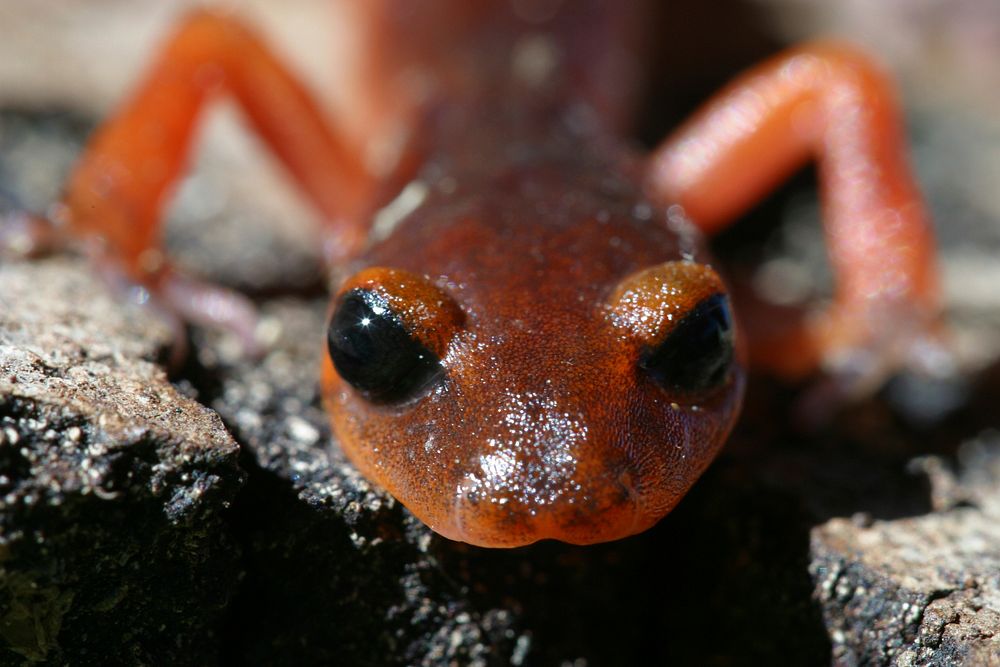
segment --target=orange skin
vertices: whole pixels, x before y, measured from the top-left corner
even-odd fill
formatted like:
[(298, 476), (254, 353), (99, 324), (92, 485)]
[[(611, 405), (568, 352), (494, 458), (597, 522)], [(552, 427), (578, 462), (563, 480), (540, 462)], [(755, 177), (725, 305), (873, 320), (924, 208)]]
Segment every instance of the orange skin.
[[(835, 302), (819, 316), (775, 339), (749, 334), (749, 361), (792, 378), (860, 356), (879, 360), (874, 376), (912, 361), (913, 350), (934, 333), (940, 312), (932, 233), (907, 161), (900, 117), (890, 83), (865, 57), (842, 45), (814, 43), (780, 55), (741, 77), (649, 155), (638, 155), (619, 139), (629, 109), (634, 16), (616, 3), (586, 2), (526, 15), (528, 3), (439, 1), (438, 11), (413, 13), (396, 0), (382, 0), (353, 7), (368, 45), (353, 104), (337, 128), (326, 120), (307, 91), (249, 29), (230, 16), (194, 13), (180, 26), (131, 98), (95, 135), (66, 187), (64, 214), (72, 234), (91, 240), (100, 259), (184, 317), (239, 328), (248, 313), (237, 296), (184, 279), (171, 269), (159, 242), (162, 203), (184, 167), (198, 115), (211, 98), (228, 92), (325, 220), (326, 248), (340, 282), (333, 303), (355, 289), (380, 295), (411, 337), (441, 361), (442, 376), (406, 401), (380, 404), (342, 379), (326, 356), (321, 387), (340, 444), (354, 463), (438, 533), (481, 546), (513, 547), (548, 538), (584, 544), (621, 538), (647, 529), (673, 508), (718, 453), (740, 412), (747, 356), (739, 331), (734, 361), (719, 384), (698, 393), (663, 388), (637, 366), (644, 353), (666, 339), (697, 303), (726, 292), (698, 233), (718, 231), (810, 158), (818, 161), (831, 262), (836, 278)], [(410, 210), (371, 234), (373, 215), (408, 183)]]

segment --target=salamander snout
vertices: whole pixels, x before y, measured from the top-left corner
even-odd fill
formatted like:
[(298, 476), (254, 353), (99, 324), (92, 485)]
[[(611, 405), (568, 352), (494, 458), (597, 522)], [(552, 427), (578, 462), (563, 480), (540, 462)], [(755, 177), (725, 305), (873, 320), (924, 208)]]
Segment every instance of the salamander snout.
[(635, 487), (636, 475), (620, 433), (606, 427), (594, 413), (564, 408), (558, 400), (534, 392), (510, 393), (473, 428), (481, 439), (464, 465), (465, 471), (455, 485), (453, 510), (448, 522), (436, 528), (445, 535), (466, 542), (496, 546), (516, 546), (547, 538), (580, 544), (602, 542), (632, 534), (656, 521), (656, 516), (645, 520), (641, 497)]

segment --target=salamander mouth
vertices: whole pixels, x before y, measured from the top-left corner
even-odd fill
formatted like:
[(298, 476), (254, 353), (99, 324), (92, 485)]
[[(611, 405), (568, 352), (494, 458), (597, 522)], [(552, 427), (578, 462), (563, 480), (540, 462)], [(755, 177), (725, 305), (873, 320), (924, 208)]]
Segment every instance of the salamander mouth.
[(583, 488), (574, 497), (564, 497), (554, 502), (534, 504), (502, 497), (484, 497), (470, 492), (465, 481), (456, 487), (451, 510), (451, 527), (438, 529), (446, 537), (478, 546), (518, 548), (547, 538), (580, 545), (616, 540), (644, 530), (650, 524), (641, 495), (635, 487), (628, 472), (617, 476), (614, 482), (605, 482), (600, 493), (590, 494)]
[(632, 509), (632, 520), (627, 531), (620, 537), (624, 537), (635, 534), (641, 530), (640, 523), (645, 514), (644, 509), (644, 504), (641, 495), (636, 488), (631, 473), (625, 472), (619, 476), (619, 481), (627, 496), (628, 502)]

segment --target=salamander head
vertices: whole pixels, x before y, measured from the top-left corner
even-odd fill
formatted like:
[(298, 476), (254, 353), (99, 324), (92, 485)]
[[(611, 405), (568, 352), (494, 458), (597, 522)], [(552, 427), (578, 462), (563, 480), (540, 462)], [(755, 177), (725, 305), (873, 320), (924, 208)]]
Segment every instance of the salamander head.
[[(425, 243), (420, 253), (402, 251), (416, 241), (378, 250), (368, 261), (379, 262), (346, 279), (334, 299), (328, 334), (329, 355), (324, 375), (324, 393), (341, 445), (366, 476), (377, 481), (433, 529), (447, 537), (483, 546), (514, 547), (547, 538), (582, 544), (612, 540), (646, 530), (670, 510), (706, 468), (726, 438), (738, 412), (744, 383), (733, 320), (723, 282), (708, 264), (676, 257), (676, 244), (654, 234), (660, 247), (641, 245), (645, 232), (626, 224), (615, 231), (616, 244), (594, 238), (597, 222), (576, 224), (576, 232), (593, 237), (569, 252), (557, 226), (535, 231), (531, 246), (501, 253), (498, 244), (510, 230), (469, 217), (459, 224), (427, 232), (427, 224), (417, 227)], [(468, 250), (460, 262), (453, 259), (456, 245)], [(622, 260), (621, 244), (632, 246)]]

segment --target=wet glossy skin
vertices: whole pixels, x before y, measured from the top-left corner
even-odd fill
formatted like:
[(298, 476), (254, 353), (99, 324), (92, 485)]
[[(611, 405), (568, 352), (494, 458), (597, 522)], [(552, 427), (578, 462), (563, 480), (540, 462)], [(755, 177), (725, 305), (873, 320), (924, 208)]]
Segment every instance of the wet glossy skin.
[[(327, 341), (341, 372), (325, 357), (321, 385), (340, 445), (357, 466), (441, 535), (483, 546), (512, 547), (547, 538), (583, 544), (620, 538), (650, 527), (679, 501), (721, 448), (739, 413), (746, 360), (787, 377), (801, 378), (821, 367), (846, 390), (870, 388), (932, 347), (941, 315), (932, 234), (906, 156), (899, 110), (889, 81), (868, 59), (847, 47), (819, 42), (780, 55), (742, 76), (647, 156), (636, 153), (621, 136), (638, 78), (638, 5), (590, 0), (571, 3), (439, 0), (431, 7), (395, 0), (349, 4), (365, 40), (349, 102), (332, 125), (307, 90), (251, 29), (230, 16), (201, 12), (190, 15), (166, 43), (142, 84), (94, 136), (67, 185), (60, 214), (70, 234), (84, 239), (104, 272), (143, 284), (164, 312), (235, 331), (253, 349), (254, 313), (247, 299), (178, 274), (159, 244), (162, 205), (182, 172), (201, 110), (220, 93), (229, 94), (320, 215), (335, 286)], [(726, 290), (698, 236), (722, 228), (808, 159), (817, 159), (835, 292), (832, 303), (794, 329), (774, 332), (747, 316), (747, 356), (732, 323)]]
[[(515, 546), (548, 537), (581, 544), (611, 540), (647, 529), (675, 505), (718, 452), (736, 418), (744, 384), (742, 368), (732, 366), (719, 386), (700, 392), (667, 391), (639, 367), (640, 356), (701, 300), (724, 289), (714, 272), (699, 262), (708, 262), (695, 229), (681, 224), (678, 235), (669, 228), (664, 211), (653, 208), (635, 185), (627, 165), (583, 154), (549, 159), (541, 148), (529, 165), (496, 166), (481, 176), (467, 176), (442, 194), (439, 181), (423, 206), (362, 258), (362, 264), (409, 271), (405, 278), (369, 270), (362, 281), (349, 280), (340, 292), (385, 281), (390, 293), (406, 293), (408, 284), (430, 282), (456, 303), (461, 319), (453, 325), (437, 322), (432, 331), (454, 328), (447, 344), (434, 343), (445, 371), (435, 383), (400, 405), (374, 405), (327, 367), (322, 388), (343, 446), (366, 475), (377, 480), (438, 532), (453, 539), (494, 546)], [(418, 295), (398, 301), (400, 308), (429, 299)], [(656, 285), (655, 296), (643, 303), (642, 287)]]

